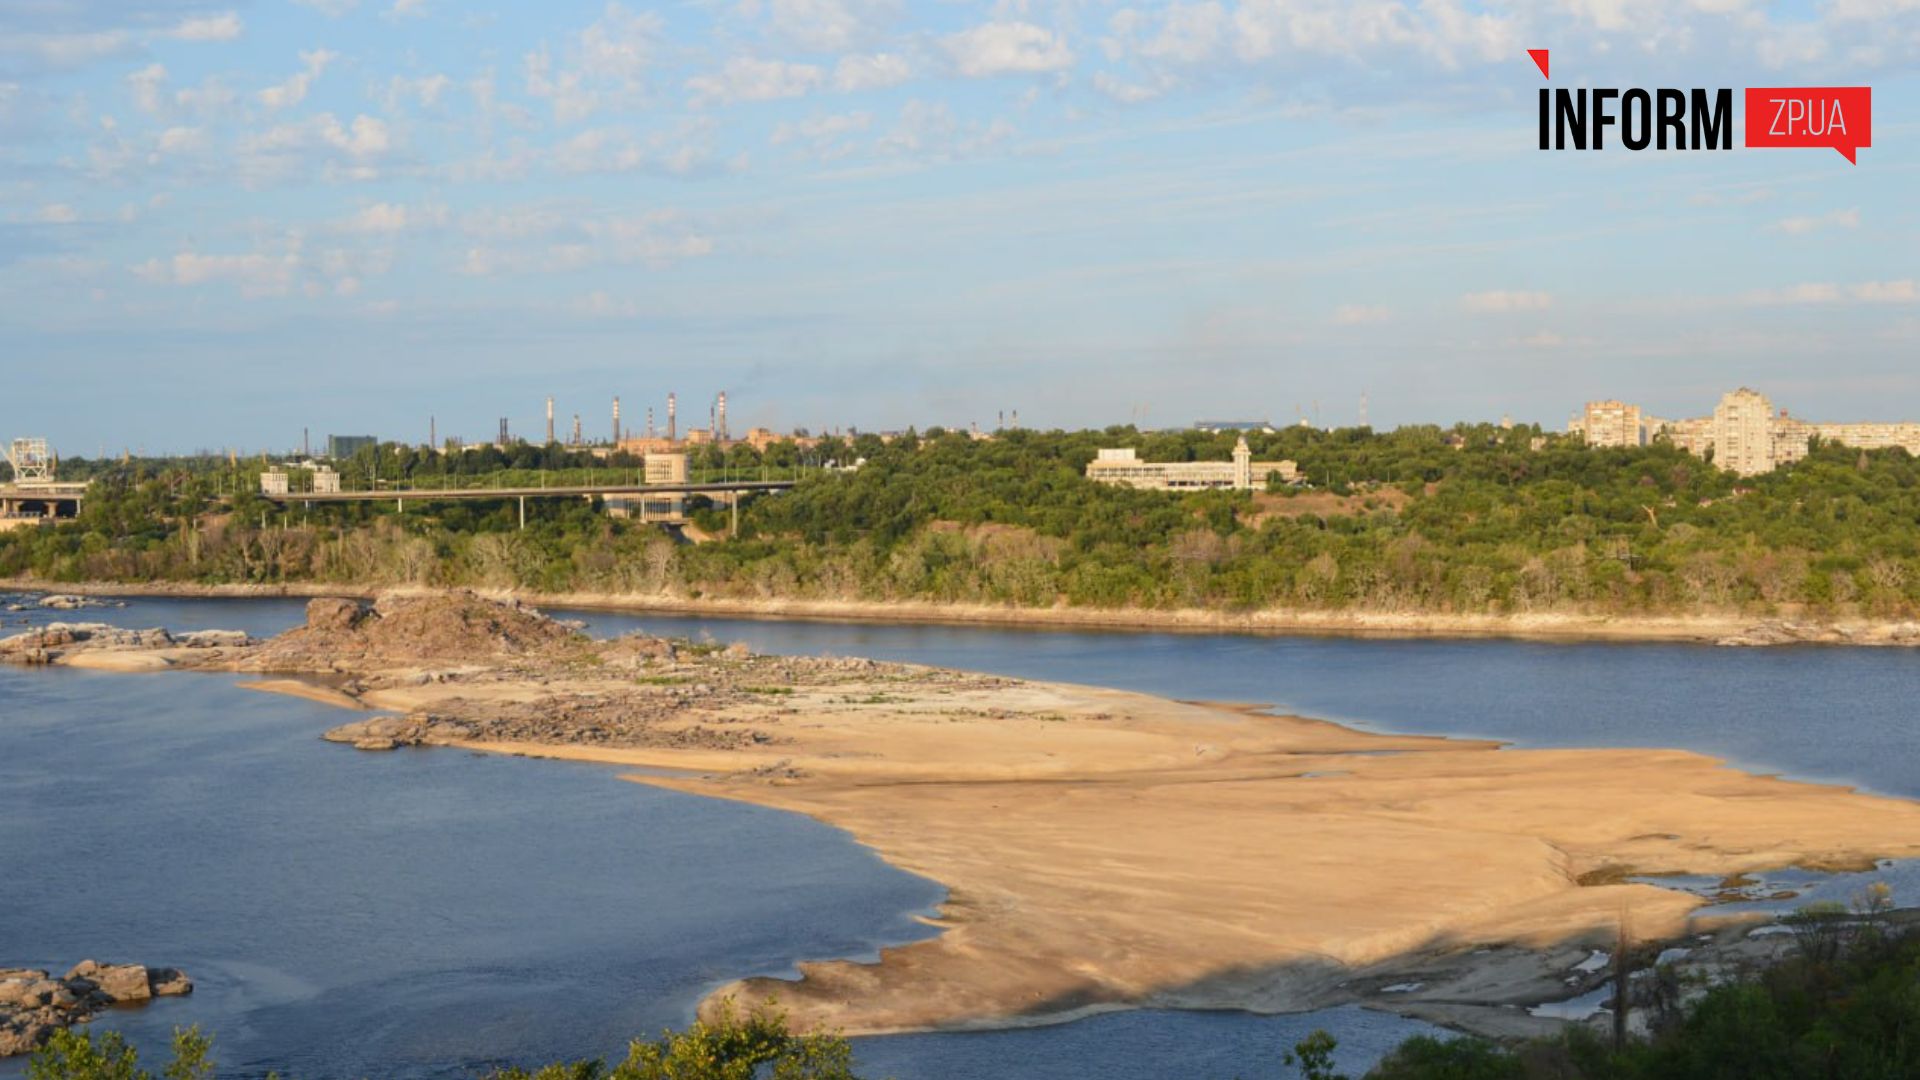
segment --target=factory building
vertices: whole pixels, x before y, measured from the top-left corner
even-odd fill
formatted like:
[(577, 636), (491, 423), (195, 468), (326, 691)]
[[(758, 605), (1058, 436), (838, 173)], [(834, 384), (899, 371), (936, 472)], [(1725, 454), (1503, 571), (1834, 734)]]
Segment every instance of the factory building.
[(1237, 440), (1231, 461), (1151, 462), (1140, 460), (1133, 448), (1101, 449), (1086, 469), (1087, 478), (1096, 482), (1145, 490), (1180, 491), (1217, 489), (1252, 490), (1265, 487), (1270, 476), (1278, 475), (1283, 483), (1291, 485), (1304, 482), (1296, 463), (1290, 460), (1274, 462), (1254, 462), (1244, 436)]
[(372, 435), (329, 435), (327, 442), (327, 457), (334, 460), (339, 460), (351, 457), (363, 448), (376, 447), (378, 443), (377, 437)]

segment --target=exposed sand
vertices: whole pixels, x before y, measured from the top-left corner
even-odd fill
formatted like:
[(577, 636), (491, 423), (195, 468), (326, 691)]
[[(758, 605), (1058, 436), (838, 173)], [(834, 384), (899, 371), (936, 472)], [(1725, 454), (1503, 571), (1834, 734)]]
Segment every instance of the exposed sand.
[[(479, 749), (701, 771), (705, 776), (634, 775), (640, 782), (801, 812), (846, 829), (892, 863), (948, 885), (939, 938), (886, 951), (879, 964), (805, 963), (800, 983), (758, 979), (719, 991), (745, 1000), (776, 996), (801, 1024), (853, 1033), (1052, 1022), (1097, 1009), (1144, 1005), (1291, 1011), (1363, 997), (1390, 971), (1426, 967), (1485, 943), (1509, 943), (1546, 951), (1610, 940), (1623, 911), (1642, 938), (1678, 936), (1699, 899), (1646, 885), (1579, 886), (1581, 875), (1615, 869), (1721, 874), (1785, 865), (1860, 866), (1874, 856), (1920, 856), (1920, 804), (1745, 774), (1693, 753), (1659, 750), (1498, 751), (1488, 743), (1371, 735), (1301, 718), (1274, 718), (1087, 687), (1024, 683), (1008, 690), (925, 696), (893, 689), (887, 704), (855, 705), (857, 687), (801, 692), (774, 745), (736, 751), (469, 743)], [(1478, 983), (1374, 1004), (1467, 1024), (1445, 1006), (1554, 994), (1547, 960)], [(440, 710), (456, 691), (436, 686), (370, 692), (367, 704), (397, 710)]]
[(123, 672), (143, 672), (164, 670), (174, 665), (167, 656), (157, 652), (132, 652), (94, 651), (90, 652), (78, 652), (61, 659), (60, 664), (76, 668)]
[(299, 679), (261, 679), (236, 684), (242, 689), (286, 695), (340, 707), (358, 709), (366, 707), (358, 699), (342, 690)]

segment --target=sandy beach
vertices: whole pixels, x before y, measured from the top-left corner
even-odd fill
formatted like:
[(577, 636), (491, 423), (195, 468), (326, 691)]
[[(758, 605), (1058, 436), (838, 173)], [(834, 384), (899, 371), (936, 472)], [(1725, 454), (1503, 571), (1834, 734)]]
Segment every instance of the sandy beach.
[[(1673, 750), (1512, 750), (1488, 742), (1373, 734), (1239, 706), (1172, 701), (1129, 692), (856, 660), (774, 657), (639, 637), (592, 643), (534, 614), (474, 598), (383, 599), (382, 610), (318, 600), (308, 626), (248, 648), (159, 650), (176, 668), (331, 673), (326, 686), (278, 677), (248, 686), (380, 711), (328, 734), (366, 750), (435, 744), (675, 771), (634, 773), (634, 781), (801, 813), (844, 829), (893, 864), (946, 885), (937, 938), (887, 950), (877, 963), (808, 962), (799, 981), (756, 980), (720, 988), (715, 997), (777, 998), (801, 1026), (854, 1033), (1050, 1023), (1104, 1009), (1153, 1006), (1291, 1011), (1357, 1000), (1486, 1032), (1528, 1031), (1523, 1002), (1566, 996), (1566, 970), (1591, 947), (1611, 943), (1623, 918), (1644, 941), (1683, 935), (1701, 897), (1623, 880), (1629, 874), (1729, 875), (1789, 866), (1863, 869), (1879, 858), (1920, 856), (1920, 803), (1744, 773), (1705, 756)], [(1422, 989), (1383, 997), (1382, 987), (1413, 975)]]

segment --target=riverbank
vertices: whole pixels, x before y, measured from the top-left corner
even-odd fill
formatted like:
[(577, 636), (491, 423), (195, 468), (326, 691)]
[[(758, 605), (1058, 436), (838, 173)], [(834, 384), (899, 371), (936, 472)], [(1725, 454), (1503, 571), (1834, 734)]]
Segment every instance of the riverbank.
[(884, 951), (878, 963), (804, 963), (802, 981), (758, 980), (721, 990), (746, 999), (775, 995), (800, 1024), (852, 1033), (1037, 1024), (1136, 1006), (1296, 1011), (1351, 1001), (1499, 1035), (1553, 1025), (1519, 1006), (1562, 998), (1600, 976), (1584, 962), (1615, 939), (1623, 913), (1640, 939), (1666, 941), (1693, 932), (1702, 897), (1627, 880), (1642, 873), (1733, 875), (1781, 867), (1866, 868), (1878, 857), (1920, 857), (1920, 804), (1733, 771), (1705, 755), (1663, 750), (1504, 750), (1492, 742), (1366, 734), (1323, 722), (1097, 688), (856, 660), (755, 656), (742, 649), (638, 637), (591, 643), (527, 611), (466, 598), (391, 598), (371, 612), (349, 603), (316, 603), (305, 626), (257, 647), (169, 651), (175, 666), (275, 673), (330, 673), (328, 700), (392, 713), (342, 725), (330, 737), (369, 749), (434, 744), (676, 771), (633, 775), (638, 782), (802, 813), (846, 830), (895, 865), (946, 885), (937, 939)]
[(1468, 614), (1284, 609), (1235, 612), (1200, 609), (1146, 609), (1032, 608), (995, 605), (690, 597), (672, 594), (546, 593), (518, 590), (364, 587), (310, 583), (204, 585), (188, 583), (52, 583), (0, 578), (0, 591), (55, 592), (91, 596), (136, 596), (222, 599), (344, 597), (367, 599), (390, 593), (420, 594), (466, 592), (555, 608), (747, 618), (1137, 631), (1408, 638), (1505, 639), (1586, 642), (1665, 642), (1751, 646), (1814, 644), (1920, 647), (1920, 622), (1905, 619), (1827, 618), (1798, 614), (1704, 613), (1688, 615), (1609, 615), (1567, 612), (1473, 615)]

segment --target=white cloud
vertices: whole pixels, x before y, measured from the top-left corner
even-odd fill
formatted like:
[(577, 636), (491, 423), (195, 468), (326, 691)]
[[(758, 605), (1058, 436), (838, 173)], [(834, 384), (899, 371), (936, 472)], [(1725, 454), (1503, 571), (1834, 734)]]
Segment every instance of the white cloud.
[(383, 16), (389, 20), (397, 20), (407, 18), (424, 18), (427, 14), (427, 0), (394, 0)]
[(28, 58), (40, 67), (57, 71), (76, 68), (135, 50), (139, 44), (126, 30), (114, 29), (69, 33), (25, 33), (11, 30), (0, 36), (0, 56), (16, 55)]
[(1002, 118), (986, 123), (961, 121), (946, 103), (913, 99), (903, 105), (896, 126), (878, 141), (878, 148), (887, 153), (927, 160), (948, 160), (969, 157), (998, 145), (1014, 134), (1014, 128)]
[(632, 13), (618, 3), (608, 3), (601, 18), (582, 30), (566, 48), (563, 65), (557, 65), (546, 45), (525, 55), (526, 86), (528, 95), (549, 101), (556, 119), (563, 123), (580, 123), (608, 102), (634, 102), (645, 93), (647, 78), (666, 43), (664, 20), (654, 12)]
[(986, 77), (1004, 74), (1041, 73), (1063, 70), (1073, 65), (1074, 55), (1062, 36), (1037, 25), (1016, 21), (995, 21), (948, 36), (944, 44), (958, 71), (968, 77)]
[(854, 54), (842, 57), (835, 67), (834, 84), (839, 91), (850, 92), (888, 88), (908, 81), (912, 76), (912, 66), (906, 58), (898, 54), (897, 53)]
[(645, 264), (659, 269), (683, 260), (709, 255), (716, 249), (713, 240), (690, 225), (675, 211), (658, 211), (629, 216), (584, 216), (550, 207), (535, 207), (492, 212), (467, 218), (461, 228), (481, 242), (468, 248), (459, 270), (471, 276), (570, 272), (602, 265)]
[(1552, 297), (1549, 293), (1536, 291), (1512, 291), (1496, 290), (1484, 292), (1467, 294), (1462, 297), (1462, 304), (1469, 311), (1485, 313), (1501, 313), (1544, 310), (1552, 305)]
[(671, 131), (656, 133), (643, 140), (628, 128), (598, 128), (584, 131), (551, 148), (547, 158), (557, 171), (571, 174), (618, 173), (644, 171), (683, 177), (717, 168), (710, 142), (711, 125), (696, 122)]
[(1850, 288), (1849, 294), (1855, 301), (1870, 303), (1912, 303), (1920, 301), (1920, 288), (1912, 278), (1886, 281), (1860, 283)]
[(1159, 98), (1178, 86), (1178, 80), (1167, 74), (1162, 74), (1142, 82), (1129, 82), (1104, 71), (1094, 73), (1093, 82), (1094, 88), (1110, 99), (1123, 104), (1138, 104)]
[(1860, 225), (1860, 215), (1858, 209), (1844, 209), (1822, 215), (1790, 217), (1778, 220), (1770, 226), (1773, 230), (1793, 235), (1803, 235), (1830, 228), (1854, 229)]
[(299, 52), (304, 69), (279, 85), (259, 90), (257, 97), (264, 106), (270, 109), (282, 109), (300, 104), (305, 99), (313, 81), (317, 80), (331, 62), (338, 58), (336, 54), (325, 49)]
[(187, 287), (222, 281), (234, 283), (248, 296), (281, 295), (290, 292), (301, 267), (301, 260), (296, 250), (280, 255), (250, 254), (208, 255), (195, 252), (180, 252), (168, 260), (154, 258), (130, 268), (134, 274), (147, 282)]
[(1520, 346), (1534, 348), (1558, 348), (1568, 343), (1560, 334), (1550, 331), (1540, 331), (1533, 334), (1517, 339), (1516, 343)]
[(416, 101), (421, 105), (430, 108), (437, 105), (452, 83), (448, 76), (436, 73), (431, 75), (410, 78), (401, 76), (393, 76), (389, 81), (385, 97), (386, 106), (390, 109), (396, 109), (409, 100)]
[(127, 75), (125, 79), (136, 108), (150, 114), (156, 114), (161, 110), (163, 101), (163, 88), (167, 78), (167, 71), (161, 64), (155, 63)]
[[(1521, 53), (1521, 18), (1517, 15), (1470, 13), (1454, 0), (1430, 0), (1414, 8), (1394, 0), (1243, 0), (1232, 16), (1232, 37), (1236, 54), (1251, 63), (1297, 54), (1311, 54), (1376, 65), (1392, 53), (1410, 54), (1453, 70), (1466, 61), (1501, 62)], [(1656, 15), (1667, 0), (1568, 0), (1571, 8), (1587, 7), (1605, 14), (1630, 2)], [(1601, 23), (1601, 29), (1619, 29), (1610, 17)]]
[(359, 0), (293, 0), (297, 4), (315, 10), (329, 18), (338, 18), (354, 10), (358, 6)]
[(1880, 281), (1868, 281), (1845, 285), (1829, 282), (1807, 282), (1779, 289), (1751, 292), (1745, 298), (1747, 303), (1757, 306), (1774, 306), (1784, 304), (1799, 304), (1808, 305), (1854, 303), (1872, 304), (1885, 303), (1895, 304), (1920, 302), (1920, 286), (1913, 278)]
[(763, 101), (801, 97), (821, 84), (824, 78), (822, 69), (814, 65), (736, 56), (727, 62), (719, 72), (687, 79), (686, 86), (694, 106), (745, 101)]
[[(801, 49), (819, 52), (843, 52), (856, 47), (872, 37), (879, 25), (899, 15), (899, 4), (892, 0), (764, 0), (769, 21), (775, 35), (785, 42)], [(757, 14), (762, 0), (749, 0), (740, 7), (750, 17)]]
[(824, 160), (844, 157), (856, 151), (854, 139), (871, 129), (875, 117), (869, 112), (858, 111), (840, 114), (815, 115), (801, 121), (779, 124), (768, 140), (775, 145), (792, 145), (802, 148), (808, 155)]
[(1336, 324), (1350, 326), (1382, 323), (1390, 320), (1392, 316), (1391, 310), (1385, 306), (1379, 305), (1345, 304), (1336, 308), (1333, 314), (1333, 320)]
[(349, 218), (348, 227), (354, 231), (377, 232), (397, 232), (405, 229), (408, 223), (408, 214), (405, 206), (382, 202), (367, 206)]
[(579, 314), (599, 318), (631, 318), (639, 314), (639, 305), (634, 299), (626, 298), (616, 299), (604, 290), (593, 290), (573, 303), (573, 310)]
[(204, 148), (207, 143), (205, 133), (200, 129), (195, 127), (175, 126), (164, 130), (155, 143), (158, 153), (172, 155), (190, 153)]
[(229, 11), (221, 14), (186, 18), (166, 35), (177, 40), (203, 42), (218, 42), (235, 40), (243, 34), (243, 23), (237, 12)]
[(50, 203), (42, 206), (35, 214), (33, 220), (43, 223), (52, 224), (66, 224), (73, 223), (79, 220), (79, 215), (72, 206), (64, 203)]

